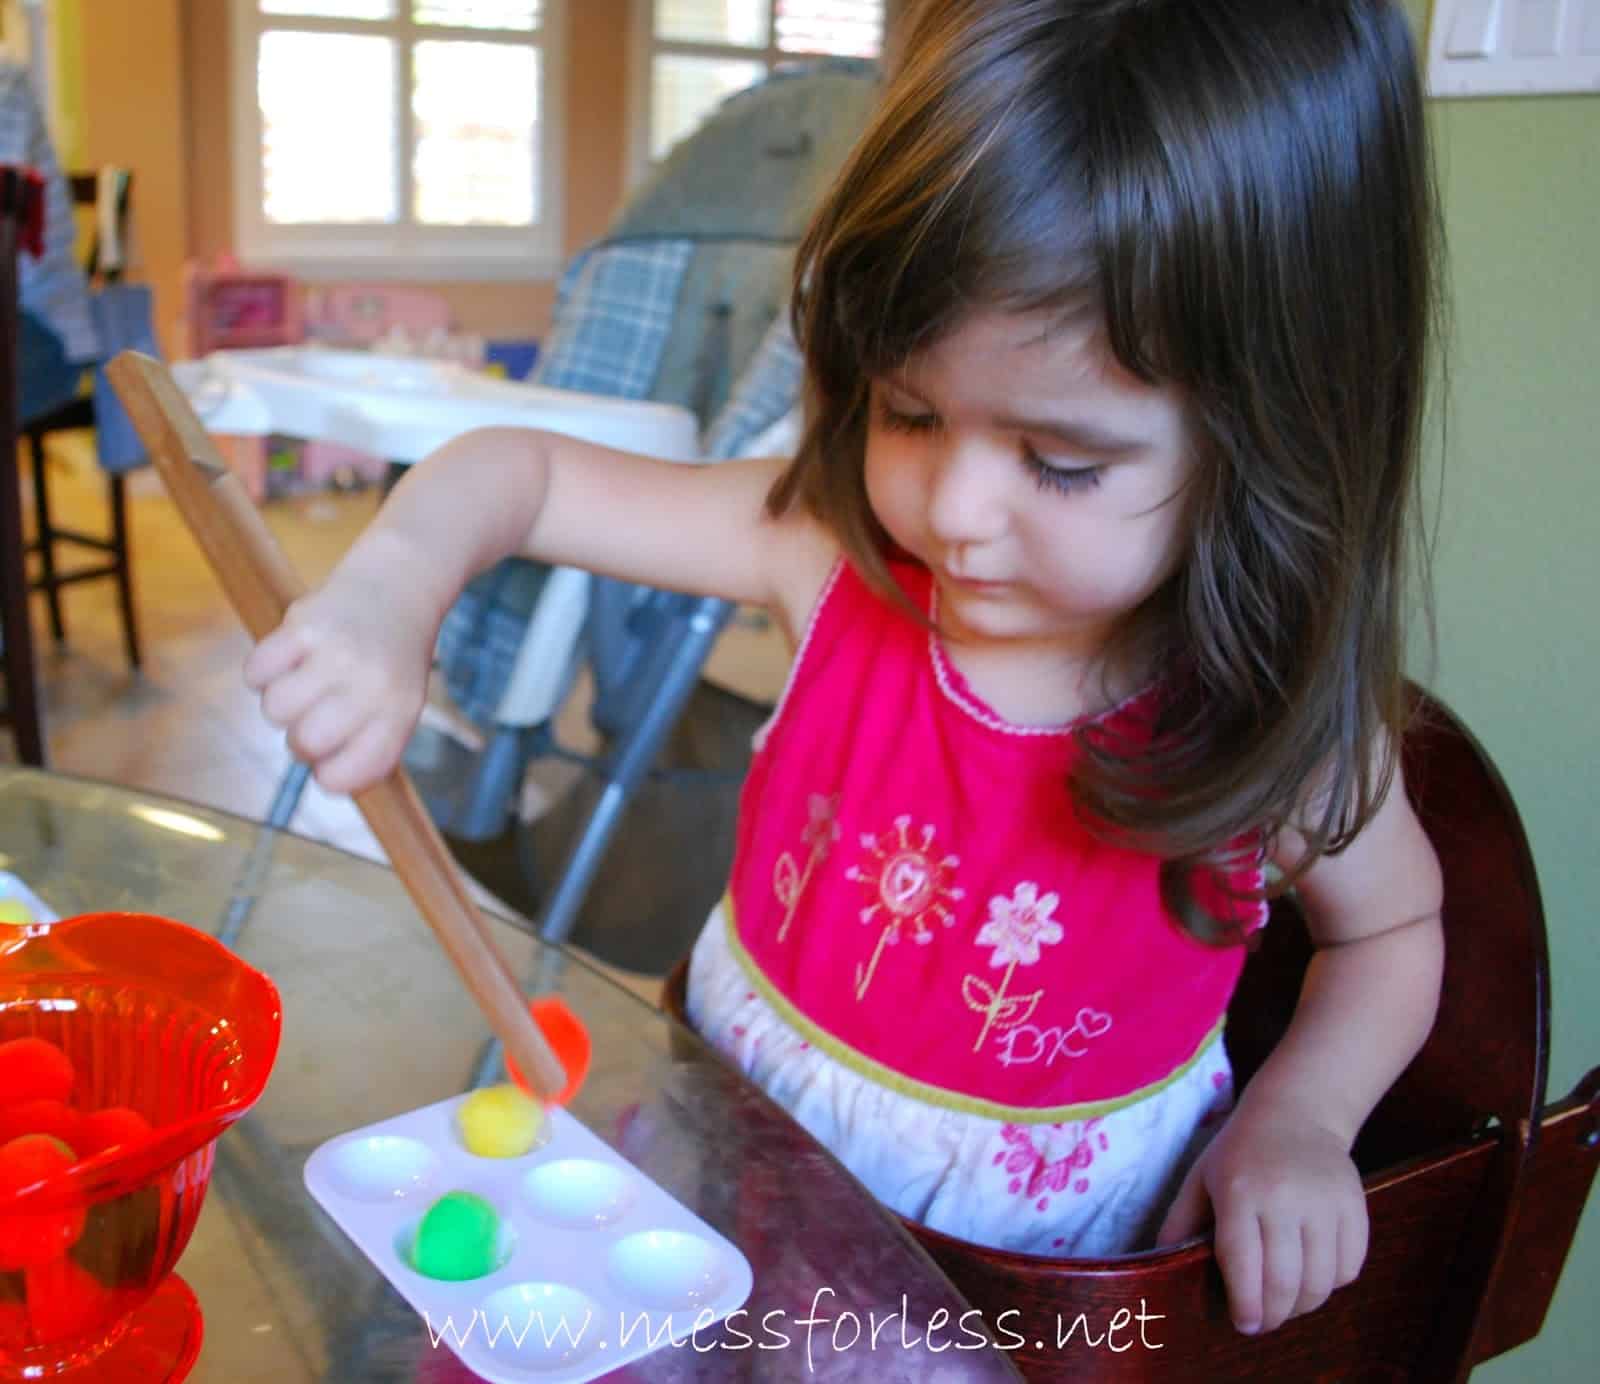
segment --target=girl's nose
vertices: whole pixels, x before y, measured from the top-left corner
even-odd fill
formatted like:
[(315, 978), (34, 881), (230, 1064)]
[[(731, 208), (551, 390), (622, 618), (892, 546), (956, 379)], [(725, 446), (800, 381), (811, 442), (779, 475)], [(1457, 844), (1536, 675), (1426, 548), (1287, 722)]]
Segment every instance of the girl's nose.
[(991, 446), (980, 440), (961, 441), (952, 439), (942, 448), (930, 472), (927, 519), (930, 530), (939, 541), (952, 546), (989, 542), (1003, 535), (1006, 525), (1005, 474)]

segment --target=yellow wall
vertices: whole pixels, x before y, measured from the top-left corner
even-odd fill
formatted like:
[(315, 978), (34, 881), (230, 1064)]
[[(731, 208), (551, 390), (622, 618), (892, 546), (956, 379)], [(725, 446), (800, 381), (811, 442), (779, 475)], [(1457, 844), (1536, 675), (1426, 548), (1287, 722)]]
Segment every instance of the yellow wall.
[(88, 165), (118, 164), (133, 173), (133, 240), (141, 277), (153, 284), (157, 295), (157, 326), (169, 351), (176, 344), (182, 273), (186, 251), (189, 180), (181, 156), (186, 119), (179, 0), (77, 0), (82, 110), (81, 157)]
[(80, 0), (50, 0), (46, 13), (48, 50), (50, 57), (50, 107), (45, 112), (58, 158), (64, 168), (84, 168), (85, 115), (83, 110)]

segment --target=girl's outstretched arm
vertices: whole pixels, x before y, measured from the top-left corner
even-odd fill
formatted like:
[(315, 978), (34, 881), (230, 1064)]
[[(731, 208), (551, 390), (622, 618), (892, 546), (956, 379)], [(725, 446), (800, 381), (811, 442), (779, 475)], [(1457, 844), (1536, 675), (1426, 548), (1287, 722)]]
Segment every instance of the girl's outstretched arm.
[[(1161, 1228), (1159, 1243), (1172, 1243), (1200, 1231), (1211, 1208), (1216, 1253), (1227, 1284), (1233, 1320), (1242, 1331), (1269, 1330), (1322, 1304), (1333, 1290), (1354, 1280), (1366, 1255), (1368, 1226), (1364, 1193), (1349, 1150), (1370, 1112), (1420, 1049), (1434, 1022), (1442, 977), (1441, 878), (1437, 858), (1410, 805), (1398, 769), (1387, 796), (1372, 821), (1342, 853), (1320, 859), (1296, 887), (1316, 949), (1289, 1030), (1243, 1092), (1231, 1117), (1191, 1170)], [(1282, 861), (1292, 864), (1302, 846), (1296, 834), (1287, 831), (1279, 845)]]
[(246, 662), (246, 681), (261, 693), (264, 714), (288, 731), (290, 745), (330, 791), (355, 792), (384, 776), (398, 761), (422, 708), (434, 641), (446, 610), (471, 576), (516, 553), (661, 587), (772, 607), (792, 630), (803, 622), (832, 562), (833, 544), (814, 522), (796, 514), (775, 522), (765, 514), (764, 500), (783, 463), (776, 459), (696, 465), (662, 462), (536, 430), (494, 427), (463, 434), (411, 469), (324, 585), (293, 606), (279, 629), (262, 641)]

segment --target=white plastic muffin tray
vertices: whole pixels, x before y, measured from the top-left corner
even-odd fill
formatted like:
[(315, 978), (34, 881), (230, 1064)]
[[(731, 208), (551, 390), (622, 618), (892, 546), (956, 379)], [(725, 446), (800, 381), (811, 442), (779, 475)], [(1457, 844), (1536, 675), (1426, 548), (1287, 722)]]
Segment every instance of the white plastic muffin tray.
[[(562, 1109), (548, 1109), (539, 1145), (521, 1158), (480, 1158), (467, 1152), (455, 1127), (459, 1096), (339, 1136), (314, 1150), (303, 1172), (309, 1192), (423, 1318), (431, 1342), (450, 1348), (467, 1367), (494, 1384), (566, 1384), (592, 1379), (708, 1328), (744, 1304), (753, 1286), (751, 1268), (741, 1252)], [(409, 1266), (410, 1241), (429, 1206), (451, 1190), (475, 1193), (494, 1206), (500, 1217), (499, 1267), (484, 1277), (459, 1283), (428, 1278)]]

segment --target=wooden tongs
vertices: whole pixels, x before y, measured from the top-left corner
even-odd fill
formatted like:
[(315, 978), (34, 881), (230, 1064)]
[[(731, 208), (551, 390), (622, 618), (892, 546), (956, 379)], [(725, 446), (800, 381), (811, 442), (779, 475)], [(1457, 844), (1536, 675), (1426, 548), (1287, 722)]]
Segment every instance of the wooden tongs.
[[(505, 1049), (512, 1072), (542, 1100), (562, 1105), (575, 1093), (587, 1070), (590, 1043), (580, 1021), (559, 999), (544, 996), (531, 1008), (493, 941), (455, 863), (401, 766), (381, 782), (355, 795), (354, 801)], [(107, 366), (108, 376), (165, 485), (250, 635), (259, 640), (278, 627), (288, 607), (306, 591), (238, 480), (225, 466), (215, 445), (165, 367), (150, 356), (124, 351)]]

